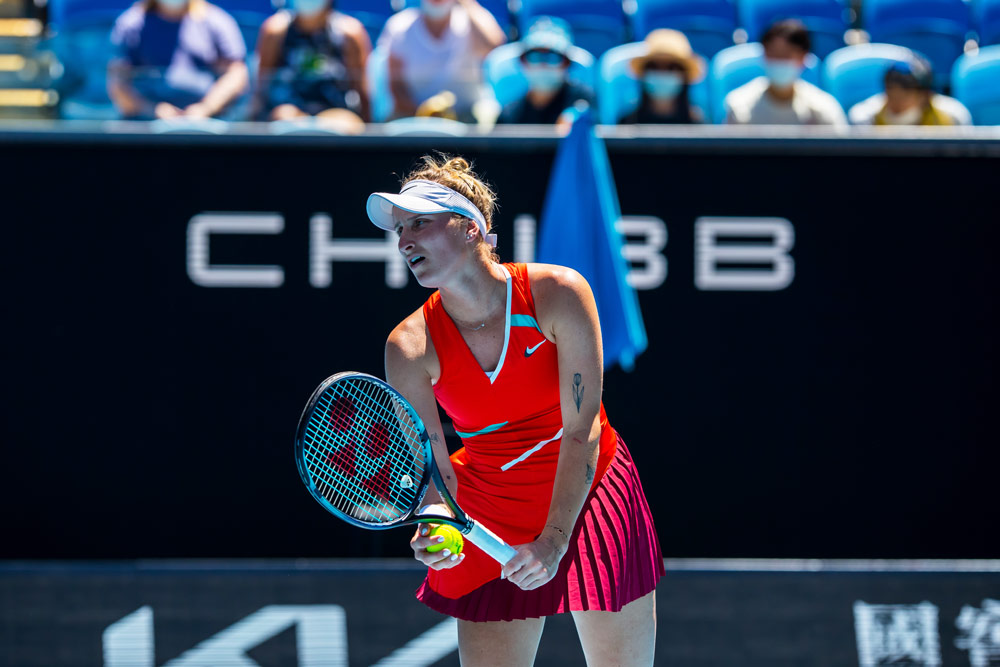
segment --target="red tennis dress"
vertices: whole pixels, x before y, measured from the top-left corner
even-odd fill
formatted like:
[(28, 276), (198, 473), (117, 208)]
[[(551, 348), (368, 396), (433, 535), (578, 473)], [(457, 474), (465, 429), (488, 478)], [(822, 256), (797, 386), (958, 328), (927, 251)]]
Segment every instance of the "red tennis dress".
[[(441, 374), (433, 389), (437, 400), (452, 421), (465, 446), (451, 456), (457, 479), (458, 505), (507, 542), (516, 545), (534, 541), (544, 528), (553, 488), (562, 431), (556, 346), (545, 338), (537, 323), (526, 264), (503, 264), (507, 279), (506, 329), (503, 350), (495, 371), (483, 371), (435, 292), (423, 305), (423, 314), (440, 362)], [(443, 571), (430, 570), (416, 596), (426, 605), (443, 613), (468, 621), (515, 620), (583, 610), (619, 611), (624, 605), (653, 591), (664, 569), (654, 524), (635, 466), (623, 441), (609, 424), (602, 403), (598, 466), (593, 484), (570, 537), (569, 547), (553, 580), (528, 592), (500, 578), (500, 565), (467, 540), (462, 564)]]

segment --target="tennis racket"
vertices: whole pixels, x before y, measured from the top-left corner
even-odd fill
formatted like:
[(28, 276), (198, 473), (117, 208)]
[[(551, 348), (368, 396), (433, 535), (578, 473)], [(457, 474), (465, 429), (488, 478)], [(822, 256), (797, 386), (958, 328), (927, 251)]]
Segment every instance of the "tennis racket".
[[(436, 466), (426, 428), (412, 406), (389, 384), (371, 375), (344, 371), (328, 378), (313, 392), (300, 418), (295, 439), (295, 455), (298, 471), (309, 492), (325, 509), (348, 523), (362, 528), (378, 530), (419, 523), (439, 523), (454, 526), (471, 542), (503, 565), (517, 552), (493, 533), (465, 514), (450, 495)], [(432, 480), (453, 517), (418, 510)]]

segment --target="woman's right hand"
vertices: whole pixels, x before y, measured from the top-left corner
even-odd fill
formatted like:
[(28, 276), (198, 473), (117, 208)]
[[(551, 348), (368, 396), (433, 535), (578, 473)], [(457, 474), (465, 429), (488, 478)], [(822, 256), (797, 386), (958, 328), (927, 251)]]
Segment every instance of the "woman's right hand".
[(445, 549), (441, 551), (432, 553), (427, 551), (427, 547), (445, 540), (443, 536), (428, 537), (431, 527), (427, 524), (421, 524), (411, 539), (410, 544), (414, 552), (415, 559), (435, 570), (449, 569), (458, 565), (465, 559), (465, 553), (456, 555)]

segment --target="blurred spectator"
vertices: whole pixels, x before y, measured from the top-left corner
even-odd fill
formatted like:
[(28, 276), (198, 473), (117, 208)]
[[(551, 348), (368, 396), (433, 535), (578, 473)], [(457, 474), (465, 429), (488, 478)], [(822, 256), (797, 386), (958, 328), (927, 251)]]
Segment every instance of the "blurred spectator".
[(349, 110), (367, 121), (370, 117), (369, 101), (363, 71), (372, 45), (361, 21), (333, 9), (331, 0), (292, 0), (292, 11), (281, 10), (266, 20), (261, 28), (257, 46), (259, 65), (256, 108), (268, 120), (289, 120), (312, 116), (330, 117), (345, 114)]
[(915, 55), (910, 61), (893, 63), (887, 71), (884, 78), (885, 92), (877, 94), (853, 106), (849, 112), (850, 122), (859, 125), (914, 125), (929, 126), (972, 125), (971, 113), (957, 100), (933, 92), (933, 72), (929, 62)]
[(521, 69), (530, 87), (524, 97), (508, 104), (501, 113), (498, 122), (512, 124), (555, 124), (566, 110), (580, 102), (593, 104), (593, 95), (590, 90), (568, 79), (568, 73), (571, 63), (569, 53), (572, 46), (572, 39), (568, 24), (561, 20), (542, 16), (532, 24), (521, 44), (523, 49), (519, 61)]
[(122, 115), (130, 119), (205, 118), (220, 115), (247, 87), (249, 76), (245, 61), (246, 49), (240, 29), (234, 19), (222, 9), (203, 0), (143, 0), (125, 11), (117, 20), (112, 31), (112, 42), (118, 52), (109, 65), (108, 89), (110, 97)]
[(455, 94), (455, 112), (461, 120), (472, 120), (472, 106), (485, 94), (482, 70), (483, 60), (488, 52), (505, 42), (505, 35), (491, 13), (473, 0), (421, 0), (420, 8), (405, 9), (392, 16), (386, 24), (378, 43), (388, 50), (390, 88), (394, 103), (393, 117), (413, 116), (421, 103), (445, 90)]
[(727, 123), (740, 124), (846, 125), (847, 120), (843, 110), (834, 97), (800, 78), (811, 44), (807, 29), (800, 21), (786, 20), (774, 24), (762, 36), (765, 76), (759, 77), (729, 93), (725, 100)]
[(693, 51), (684, 33), (669, 29), (658, 29), (649, 33), (645, 39), (646, 53), (632, 60), (630, 64), (634, 74), (641, 82), (642, 90), (639, 107), (619, 120), (620, 124), (688, 124), (702, 122), (703, 118), (700, 111), (689, 104), (689, 87), (703, 77), (705, 70), (703, 61)]

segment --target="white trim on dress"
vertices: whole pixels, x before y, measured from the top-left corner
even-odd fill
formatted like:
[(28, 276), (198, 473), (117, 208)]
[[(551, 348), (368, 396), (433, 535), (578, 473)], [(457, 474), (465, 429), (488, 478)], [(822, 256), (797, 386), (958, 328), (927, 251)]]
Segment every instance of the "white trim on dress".
[(506, 277), (506, 298), (505, 321), (505, 332), (502, 352), (496, 367), (492, 372), (485, 372), (491, 384), (493, 384), (498, 376), (503, 366), (509, 345), (512, 301), (512, 276), (503, 264), (499, 265)]

